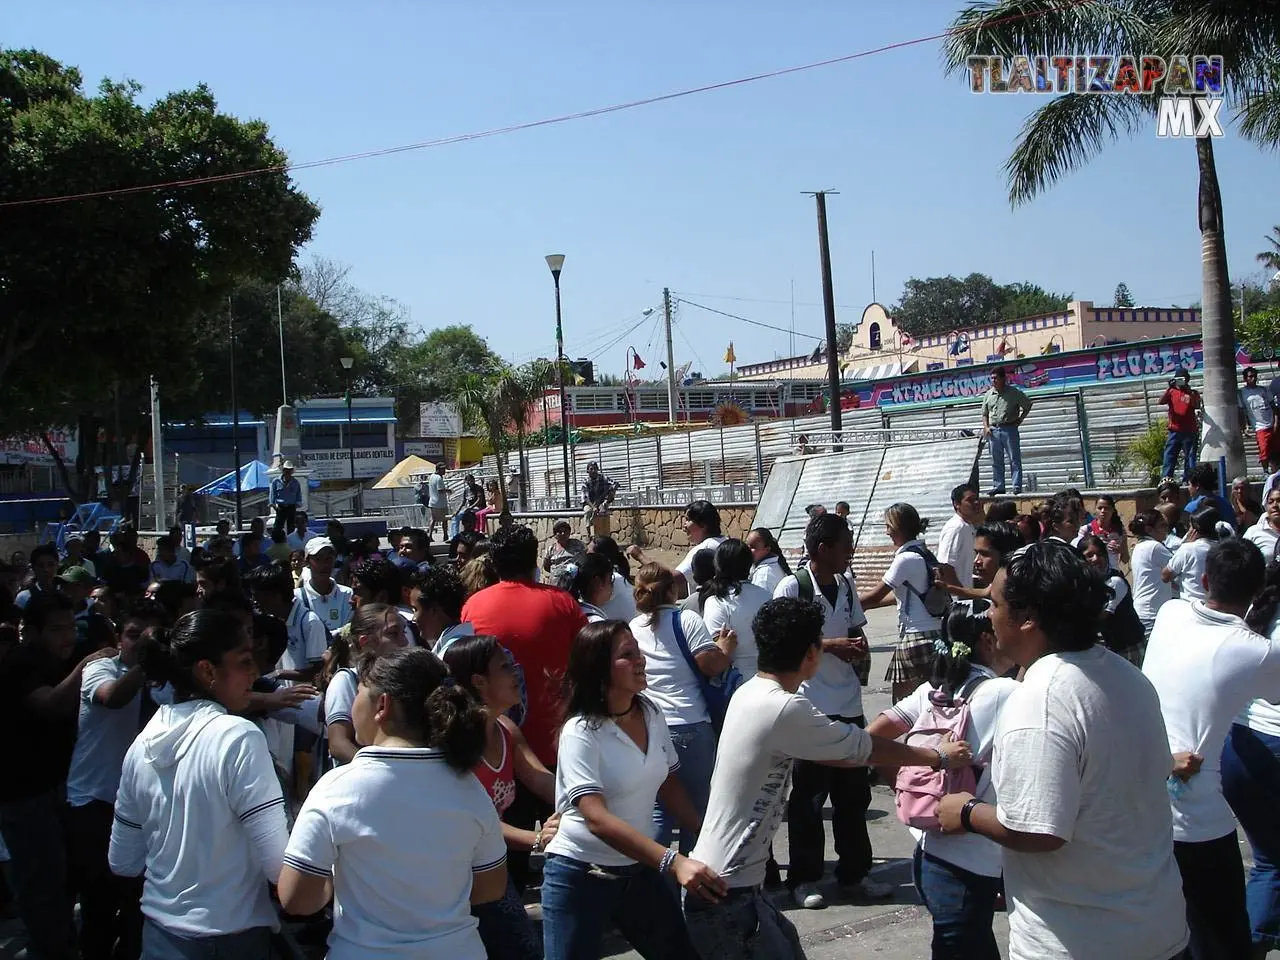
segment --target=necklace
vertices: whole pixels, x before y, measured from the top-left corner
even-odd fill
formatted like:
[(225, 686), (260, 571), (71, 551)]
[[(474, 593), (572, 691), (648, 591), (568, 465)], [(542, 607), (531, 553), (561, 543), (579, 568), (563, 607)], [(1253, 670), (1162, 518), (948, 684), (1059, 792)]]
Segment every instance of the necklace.
[(626, 710), (621, 713), (610, 713), (611, 718), (620, 719), (625, 717), (632, 713), (635, 708), (636, 702), (634, 698), (627, 710)]

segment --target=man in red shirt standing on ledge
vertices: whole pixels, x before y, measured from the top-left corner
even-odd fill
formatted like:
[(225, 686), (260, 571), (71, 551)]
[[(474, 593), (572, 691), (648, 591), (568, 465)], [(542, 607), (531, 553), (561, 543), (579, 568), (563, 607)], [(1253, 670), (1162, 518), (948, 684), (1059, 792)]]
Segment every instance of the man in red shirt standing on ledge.
[[(499, 530), (493, 538), (489, 554), (500, 582), (473, 595), (462, 608), (462, 621), (472, 624), (477, 635), (493, 635), (506, 648), (523, 671), (528, 697), (527, 715), (520, 727), (534, 753), (551, 770), (556, 765), (556, 733), (562, 721), (561, 687), (572, 641), (587, 621), (577, 601), (565, 591), (535, 582), (538, 560), (538, 540), (531, 529), (519, 525)], [(535, 820), (546, 820), (552, 811), (517, 781), (517, 795), (504, 820), (516, 826), (532, 830)], [(513, 880), (520, 886), (521, 858), (508, 858)]]
[(1169, 386), (1158, 402), (1168, 406), (1168, 435), (1163, 455), (1162, 473), (1165, 478), (1173, 479), (1179, 450), (1182, 451), (1184, 464), (1182, 479), (1185, 483), (1196, 464), (1198, 429), (1197, 413), (1201, 405), (1200, 394), (1189, 387), (1189, 374), (1181, 369), (1169, 382)]

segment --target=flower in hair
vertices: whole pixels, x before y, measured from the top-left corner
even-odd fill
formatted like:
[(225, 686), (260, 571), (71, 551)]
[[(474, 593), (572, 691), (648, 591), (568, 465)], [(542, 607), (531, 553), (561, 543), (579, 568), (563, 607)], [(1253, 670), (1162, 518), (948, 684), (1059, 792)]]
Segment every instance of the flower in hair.
[(441, 686), (447, 689), (452, 688), (456, 686), (456, 679), (451, 675), (446, 675), (441, 681)]
[(962, 642), (957, 641), (951, 645), (950, 651), (952, 656), (957, 659), (967, 658), (972, 655), (972, 651), (970, 647)]
[(934, 639), (935, 652), (939, 655), (947, 655), (948, 651), (948, 647), (946, 641), (941, 638)]

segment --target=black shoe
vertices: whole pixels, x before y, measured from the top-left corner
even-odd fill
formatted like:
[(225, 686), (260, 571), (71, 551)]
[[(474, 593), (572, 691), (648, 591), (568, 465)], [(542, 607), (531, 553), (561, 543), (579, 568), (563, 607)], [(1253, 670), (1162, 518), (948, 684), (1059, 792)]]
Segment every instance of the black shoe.
[(997, 496), (1004, 495), (1006, 492), (1005, 488), (995, 488), (989, 491), (987, 495), (989, 497), (993, 497)]
[(1014, 496), (1022, 494), (1022, 487), (1015, 487), (1013, 491)]

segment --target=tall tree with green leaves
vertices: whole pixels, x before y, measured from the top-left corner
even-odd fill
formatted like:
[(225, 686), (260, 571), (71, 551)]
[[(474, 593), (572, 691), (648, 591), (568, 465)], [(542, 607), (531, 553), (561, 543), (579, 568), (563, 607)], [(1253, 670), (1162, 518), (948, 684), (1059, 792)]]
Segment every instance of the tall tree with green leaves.
[(1135, 304), (1127, 284), (1122, 281), (1116, 286), (1113, 298), (1113, 306), (1120, 308), (1133, 308)]
[[(133, 473), (149, 432), (145, 391), (153, 373), (164, 389), (182, 387), (210, 362), (201, 352), (203, 324), (245, 277), (273, 283), (286, 277), (299, 247), (309, 239), (319, 209), (291, 183), (285, 154), (272, 142), (265, 122), (241, 120), (221, 111), (211, 91), (202, 85), (143, 103), (137, 83), (102, 82), (95, 93), (86, 93), (80, 72), (35, 50), (0, 50), (0, 205), (0, 300), (0, 435), (37, 435), (50, 426), (77, 425), (81, 440), (82, 477), (91, 477), (103, 447), (133, 446)], [(226, 178), (185, 187), (181, 183), (205, 177)], [(92, 491), (72, 488), (72, 497), (85, 497)]]
[[(1231, 104), (1253, 118), (1241, 128), (1246, 135), (1272, 145), (1280, 141), (1280, 125), (1269, 122), (1262, 83), (1275, 62), (1280, 24), (1273, 0), (1099, 0), (1089, 3), (1062, 4), (1056, 0), (982, 0), (966, 6), (956, 18), (944, 46), (943, 60), (949, 73), (969, 75), (968, 58), (973, 55), (1030, 56), (1086, 51), (1098, 55), (1188, 54), (1203, 51), (1223, 54), (1226, 94)], [(1011, 203), (1023, 205), (1090, 160), (1120, 136), (1153, 129), (1157, 95), (1102, 96), (1070, 93), (1047, 98), (1025, 123), (1006, 166)], [(1202, 251), (1202, 334), (1205, 363), (1205, 411), (1204, 458), (1226, 456), (1231, 474), (1243, 472), (1245, 458), (1238, 417), (1231, 296), (1225, 249), (1223, 207), (1212, 141), (1206, 136), (1194, 140), (1199, 176), (1196, 204)]]

